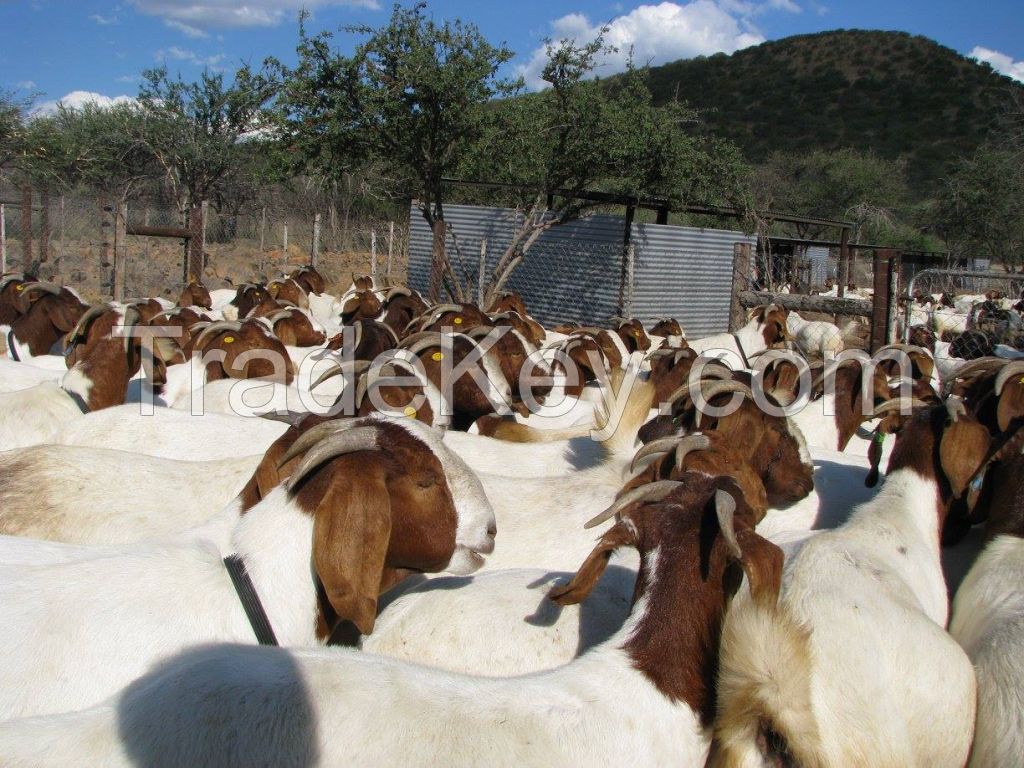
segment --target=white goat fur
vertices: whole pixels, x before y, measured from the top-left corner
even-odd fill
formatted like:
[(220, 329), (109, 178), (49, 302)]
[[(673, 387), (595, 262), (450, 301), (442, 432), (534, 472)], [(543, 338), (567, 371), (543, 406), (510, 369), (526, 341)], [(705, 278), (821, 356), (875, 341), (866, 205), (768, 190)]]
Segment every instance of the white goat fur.
[(972, 660), (977, 678), (978, 703), (974, 741), (969, 765), (973, 768), (1016, 765), (1024, 755), (1024, 666), (1020, 663), (1024, 655), (1024, 539), (1014, 536), (1002, 535), (993, 539), (975, 562), (956, 594), (950, 631)]

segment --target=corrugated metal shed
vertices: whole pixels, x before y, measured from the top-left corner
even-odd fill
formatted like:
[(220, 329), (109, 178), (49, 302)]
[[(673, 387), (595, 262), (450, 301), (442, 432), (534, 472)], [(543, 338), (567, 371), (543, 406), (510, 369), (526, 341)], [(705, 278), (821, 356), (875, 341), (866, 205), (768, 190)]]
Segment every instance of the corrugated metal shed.
[[(691, 338), (727, 330), (735, 243), (755, 244), (755, 238), (740, 232), (650, 224), (634, 224), (631, 236), (633, 248), (632, 290), (622, 290), (626, 271), (623, 263), (624, 217), (608, 215), (594, 215), (550, 229), (539, 238), (506, 284), (506, 289), (520, 292), (534, 316), (545, 325), (571, 321), (587, 324), (603, 324), (624, 309), (648, 326), (661, 317), (676, 317)], [(514, 210), (452, 205), (445, 208), (446, 219), (454, 230), (468, 273), (476, 273), (481, 238), (488, 239), (487, 276), (510, 241), (517, 217)], [(425, 292), (428, 285), (432, 233), (415, 207), (410, 217), (409, 280), (412, 287)]]
[(736, 243), (756, 244), (756, 238), (732, 231), (650, 224), (634, 224), (632, 239), (635, 254), (633, 298), (630, 314), (638, 318), (647, 326), (659, 318), (676, 317), (689, 337), (696, 338), (728, 329), (734, 249)]

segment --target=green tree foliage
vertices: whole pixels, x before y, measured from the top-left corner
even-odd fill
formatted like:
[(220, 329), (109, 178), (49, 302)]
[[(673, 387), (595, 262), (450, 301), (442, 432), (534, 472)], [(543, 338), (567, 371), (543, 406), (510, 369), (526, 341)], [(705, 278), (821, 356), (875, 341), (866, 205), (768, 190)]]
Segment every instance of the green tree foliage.
[(936, 207), (936, 217), (939, 228), (954, 255), (962, 257), (985, 258), (1002, 265), (1009, 271), (1019, 270), (1024, 252), (1024, 149), (1016, 146), (987, 144), (979, 149), (972, 157), (962, 160), (948, 181)]

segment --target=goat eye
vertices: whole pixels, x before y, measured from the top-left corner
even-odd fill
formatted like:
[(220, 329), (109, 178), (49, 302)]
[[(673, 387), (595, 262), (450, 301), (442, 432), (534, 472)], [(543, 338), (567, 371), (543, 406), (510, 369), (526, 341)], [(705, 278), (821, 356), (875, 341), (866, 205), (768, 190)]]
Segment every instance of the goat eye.
[(421, 477), (417, 481), (417, 485), (421, 488), (427, 488), (431, 487), (436, 484), (437, 478), (433, 475), (426, 475)]

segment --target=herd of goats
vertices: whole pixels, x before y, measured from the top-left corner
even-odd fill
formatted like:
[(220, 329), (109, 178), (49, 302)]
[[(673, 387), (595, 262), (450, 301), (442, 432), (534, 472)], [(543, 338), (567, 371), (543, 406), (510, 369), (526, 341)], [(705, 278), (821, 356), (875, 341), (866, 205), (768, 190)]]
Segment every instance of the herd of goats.
[(270, 282), (213, 290), (191, 281), (175, 305), (161, 297), (88, 306), (73, 289), (18, 273), (0, 279), (0, 643), (0, 766), (386, 766), (596, 766), (1006, 767), (1024, 765), (1024, 366), (1013, 352), (956, 357), (956, 340), (934, 325), (943, 308), (920, 302), (910, 340), (867, 353), (857, 331), (770, 305), (755, 308), (736, 332), (689, 340), (677, 322), (613, 318), (606, 327), (542, 326), (514, 292), (490, 304), (429, 304), (414, 290), (359, 277), (336, 295), (316, 268), (304, 267)]

